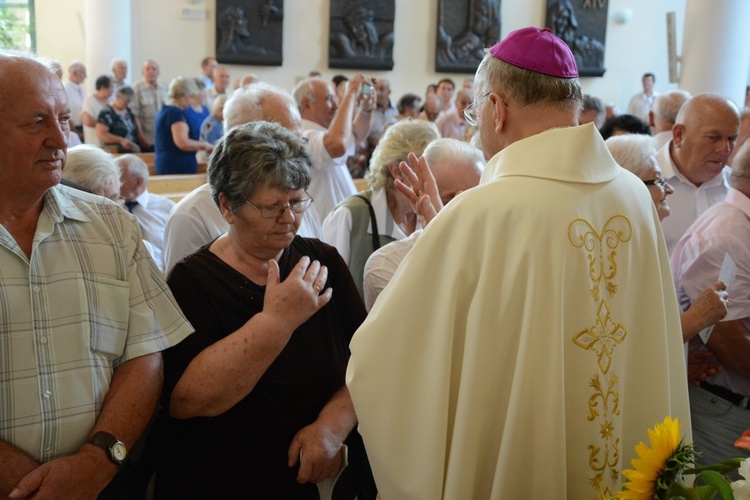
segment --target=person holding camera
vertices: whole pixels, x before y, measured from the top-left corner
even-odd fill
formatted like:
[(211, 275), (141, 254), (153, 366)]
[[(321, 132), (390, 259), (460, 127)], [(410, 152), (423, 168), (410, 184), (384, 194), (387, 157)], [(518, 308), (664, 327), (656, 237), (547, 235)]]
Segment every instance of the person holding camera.
[[(293, 94), (302, 118), (302, 134), (308, 141), (308, 146), (312, 159), (312, 179), (308, 192), (314, 200), (313, 204), (321, 221), (343, 199), (355, 193), (356, 189), (347, 166), (347, 158), (355, 153), (355, 145), (366, 139), (369, 133), (372, 121), (372, 112), (375, 106), (375, 98), (372, 92), (373, 79), (357, 74), (346, 83), (346, 88), (341, 99), (337, 99), (335, 90), (332, 84), (318, 77), (306, 78), (295, 87)], [(364, 87), (367, 91), (361, 92)]]

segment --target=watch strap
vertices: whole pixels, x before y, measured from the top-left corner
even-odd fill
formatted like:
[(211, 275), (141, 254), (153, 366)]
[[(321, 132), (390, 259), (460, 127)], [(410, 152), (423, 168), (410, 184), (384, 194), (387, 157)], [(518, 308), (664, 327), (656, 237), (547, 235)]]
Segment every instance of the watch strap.
[(113, 435), (105, 431), (99, 431), (91, 437), (88, 443), (103, 449), (112, 462), (121, 466), (124, 460), (118, 459), (115, 455), (113, 449), (114, 446), (120, 444), (124, 449), (124, 444)]

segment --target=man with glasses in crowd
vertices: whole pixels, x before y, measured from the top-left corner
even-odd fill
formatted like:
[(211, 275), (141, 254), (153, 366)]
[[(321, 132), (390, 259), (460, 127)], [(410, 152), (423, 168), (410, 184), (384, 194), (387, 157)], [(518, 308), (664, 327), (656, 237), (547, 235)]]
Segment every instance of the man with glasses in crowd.
[(720, 94), (704, 93), (690, 98), (679, 110), (672, 132), (673, 138), (658, 151), (657, 160), (663, 175), (675, 191), (670, 197), (671, 216), (663, 221), (663, 230), (670, 256), (676, 244), (691, 224), (710, 207), (725, 198), (728, 191), (727, 177), (731, 169), (726, 166), (739, 134), (740, 119), (738, 107), (730, 100)]
[[(312, 160), (312, 181), (309, 188), (309, 193), (314, 200), (314, 205), (321, 222), (336, 205), (346, 197), (356, 193), (356, 189), (347, 165), (347, 158), (355, 154), (355, 145), (365, 140), (370, 130), (375, 103), (373, 94), (360, 94), (362, 84), (373, 85), (373, 81), (365, 79), (364, 75), (358, 74), (346, 83), (346, 88), (340, 101), (336, 99), (336, 94), (332, 84), (316, 76), (302, 80), (293, 91), (302, 119), (302, 134), (308, 141), (308, 147)], [(357, 107), (361, 99), (362, 105)]]

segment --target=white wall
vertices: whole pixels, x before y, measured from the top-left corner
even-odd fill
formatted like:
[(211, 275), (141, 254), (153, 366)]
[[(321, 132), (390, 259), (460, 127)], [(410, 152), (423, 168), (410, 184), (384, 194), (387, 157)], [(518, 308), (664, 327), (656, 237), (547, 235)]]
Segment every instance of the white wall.
[[(666, 11), (677, 11), (679, 48), (686, 0), (610, 0), (604, 78), (582, 78), (583, 91), (600, 97), (606, 102), (615, 102), (624, 110), (631, 95), (640, 90), (640, 76), (647, 71), (656, 73), (658, 91), (677, 87), (668, 83), (666, 36)], [(197, 0), (197, 4), (182, 0), (131, 0), (133, 18), (131, 77), (138, 79), (141, 62), (149, 57), (159, 62), (165, 83), (177, 75), (198, 75), (200, 60), (215, 51), (215, 0)], [(319, 69), (327, 79), (338, 73), (350, 74), (354, 71), (327, 69), (330, 0), (286, 0), (284, 12), (283, 67), (230, 66), (232, 77), (254, 72), (270, 83), (289, 89), (311, 69)], [(407, 91), (423, 93), (427, 84), (447, 75), (459, 83), (467, 75), (434, 73), (437, 0), (396, 0), (394, 70), (373, 72), (372, 76), (385, 77), (391, 80), (394, 100)], [(66, 66), (73, 59), (85, 57), (82, 24), (84, 0), (35, 0), (38, 53), (58, 59)], [(502, 34), (529, 25), (542, 26), (545, 18), (545, 1), (502, 0)], [(186, 7), (207, 9), (208, 19), (199, 21), (179, 19), (179, 10)], [(615, 11), (627, 8), (633, 12), (632, 20), (623, 26), (611, 20)], [(108, 68), (88, 68), (90, 90), (96, 76)], [(90, 40), (86, 42), (107, 44), (107, 40)]]

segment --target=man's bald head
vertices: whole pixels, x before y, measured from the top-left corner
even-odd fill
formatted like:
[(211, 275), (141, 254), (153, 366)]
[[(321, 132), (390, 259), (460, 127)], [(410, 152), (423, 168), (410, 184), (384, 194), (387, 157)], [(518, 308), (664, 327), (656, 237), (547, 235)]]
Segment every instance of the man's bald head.
[(706, 92), (697, 95), (687, 101), (680, 109), (675, 120), (675, 124), (685, 124), (690, 121), (698, 120), (708, 112), (715, 110), (727, 110), (739, 114), (737, 106), (728, 98), (718, 93)]
[(699, 186), (719, 175), (726, 164), (738, 137), (740, 120), (738, 108), (731, 100), (717, 93), (704, 93), (695, 96), (686, 102), (679, 111), (673, 131), (673, 141), (670, 152), (678, 170), (694, 184)]
[(0, 152), (0, 198), (10, 207), (16, 200), (20, 206), (29, 206), (24, 204), (38, 201), (46, 190), (59, 183), (65, 159), (69, 130), (70, 110), (63, 85), (59, 78), (44, 65), (27, 55), (16, 53), (0, 52)]

